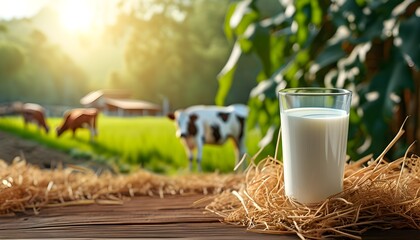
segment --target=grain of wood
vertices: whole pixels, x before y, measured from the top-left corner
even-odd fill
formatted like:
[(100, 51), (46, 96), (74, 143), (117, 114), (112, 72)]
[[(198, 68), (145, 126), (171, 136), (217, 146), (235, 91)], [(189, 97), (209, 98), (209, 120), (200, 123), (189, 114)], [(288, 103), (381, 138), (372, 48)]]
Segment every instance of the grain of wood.
[[(88, 205), (45, 208), (37, 215), (30, 211), (10, 216), (5, 215), (0, 217), (0, 239), (104, 239), (139, 238), (137, 239), (167, 239), (171, 238), (192, 239), (260, 239), (295, 240), (299, 238), (294, 235), (278, 235), (250, 232), (243, 227), (226, 224), (221, 222), (219, 217), (204, 210), (205, 201), (197, 205), (196, 201), (208, 196), (198, 195), (188, 196), (170, 196), (162, 199), (155, 197), (136, 197), (126, 201), (121, 205), (102, 205), (96, 204)], [(415, 239), (420, 235), (420, 231), (408, 230), (394, 230), (390, 231), (372, 230), (363, 235), (363, 239)]]

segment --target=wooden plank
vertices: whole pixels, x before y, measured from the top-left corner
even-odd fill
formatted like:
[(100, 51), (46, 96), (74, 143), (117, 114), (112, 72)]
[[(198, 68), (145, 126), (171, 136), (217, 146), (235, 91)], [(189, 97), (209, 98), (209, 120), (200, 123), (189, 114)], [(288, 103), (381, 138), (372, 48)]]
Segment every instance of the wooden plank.
[[(92, 205), (43, 208), (38, 216), (28, 213), (15, 216), (4, 216), (0, 218), (0, 238), (108, 238), (172, 238), (176, 237), (183, 238), (192, 238), (201, 237), (205, 239), (213, 238), (224, 239), (255, 239), (263, 234), (247, 232), (245, 228), (221, 223), (219, 218), (213, 214), (205, 213), (203, 205), (199, 206), (192, 203), (204, 196), (196, 195), (192, 196), (156, 198), (146, 197), (138, 197), (128, 201), (121, 205)], [(274, 235), (262, 235), (270, 239), (280, 239)], [(285, 236), (281, 239), (297, 239), (293, 236)]]
[[(191, 196), (170, 196), (162, 199), (149, 197), (137, 197), (127, 201), (122, 205), (91, 205), (43, 208), (38, 216), (29, 212), (12, 216), (0, 216), (0, 238), (17, 238), (34, 239), (57, 238), (90, 238), (164, 238), (205, 239), (276, 239), (281, 240), (300, 239), (294, 235), (273, 235), (250, 232), (242, 227), (221, 223), (219, 218), (213, 214), (204, 211), (204, 205), (193, 205), (195, 201), (204, 198), (200, 194)], [(366, 233), (363, 239), (419, 239), (420, 231), (412, 230), (404, 230), (382, 231), (376, 230)]]

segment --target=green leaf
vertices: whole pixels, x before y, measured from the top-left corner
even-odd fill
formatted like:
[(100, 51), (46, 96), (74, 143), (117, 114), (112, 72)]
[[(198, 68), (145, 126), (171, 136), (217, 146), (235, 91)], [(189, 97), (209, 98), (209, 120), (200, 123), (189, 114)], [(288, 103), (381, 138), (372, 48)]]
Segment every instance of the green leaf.
[(270, 78), (271, 80), (277, 82), (275, 83), (280, 83), (280, 80), (284, 78), (281, 76), (284, 76), (286, 71), (292, 66), (295, 61), (297, 54), (296, 52), (295, 54), (289, 57), (281, 67), (277, 69), (275, 73), (274, 72)]
[(391, 95), (394, 94), (402, 98), (402, 91), (405, 89), (409, 89), (414, 90), (414, 83), (411, 77), (410, 70), (400, 57), (396, 57), (394, 62), (390, 63), (383, 67), (381, 71), (373, 78), (371, 83), (368, 88), (368, 92), (373, 91), (377, 91), (379, 94), (379, 98), (376, 100), (381, 103), (380, 107), (375, 109), (377, 111), (381, 111), (382, 115), (389, 119), (393, 117), (394, 112), (393, 111), (394, 107), (397, 103), (392, 100)]
[(230, 25), (231, 18), (236, 9), (237, 3), (234, 3), (229, 6), (229, 7), (225, 17), (224, 27), (224, 31), (226, 36), (228, 40), (233, 40), (233, 31)]
[(318, 1), (311, 1), (311, 16), (312, 14), (311, 23), (318, 26), (322, 23), (323, 14), (322, 16), (322, 10), (319, 5)]
[(411, 66), (414, 64), (417, 70), (420, 69), (420, 18), (414, 14), (406, 21), (401, 22), (399, 28), (399, 37), (401, 38), (402, 42), (399, 47), (404, 56), (404, 58), (408, 65)]
[(369, 7), (375, 14), (383, 16), (389, 16), (396, 6), (397, 6), (403, 2), (404, 1), (398, 0), (389, 0), (385, 1), (367, 1), (367, 7)]
[(245, 38), (242, 37), (238, 39), (238, 42), (243, 53), (247, 54), (248, 53), (252, 52), (253, 46), (253, 42), (246, 38)]
[[(372, 138), (372, 146), (367, 150), (376, 153), (380, 153), (389, 142), (391, 137), (390, 130), (388, 124), (395, 114), (394, 109), (398, 103), (391, 99), (392, 94), (402, 98), (402, 93), (403, 89), (414, 89), (414, 84), (411, 77), (409, 69), (403, 61), (397, 56), (394, 61), (383, 67), (379, 73), (374, 76), (369, 86), (365, 90), (367, 91), (361, 93), (361, 105), (364, 113), (363, 118), (364, 124), (366, 124), (368, 131)], [(378, 95), (376, 99), (370, 101), (364, 97), (366, 94), (376, 92)]]
[[(275, 93), (275, 90), (276, 86), (275, 82), (269, 79), (267, 80), (266, 80), (259, 82), (257, 86), (253, 88), (250, 94), (250, 97), (254, 98), (258, 98), (261, 100), (265, 99), (267, 96), (265, 95)], [(271, 95), (270, 97), (272, 97)]]
[(382, 34), (383, 30), (383, 19), (378, 19), (378, 20), (371, 22), (369, 22), (369, 26), (363, 27), (364, 28), (366, 29), (362, 29), (363, 31), (359, 38), (355, 38), (353, 41), (353, 43), (362, 43), (370, 41), (375, 38), (380, 38)]
[(316, 67), (316, 71), (314, 73), (320, 69), (321, 69), (331, 64), (336, 63), (339, 59), (343, 58), (346, 54), (343, 50), (341, 46), (343, 41), (339, 41), (339, 42), (329, 45), (327, 44), (325, 49), (317, 56), (314, 62), (317, 66), (313, 68), (315, 69)]
[[(386, 82), (388, 82), (390, 78), (392, 72), (392, 68), (385, 68), (377, 74), (373, 78), (371, 83), (367, 89), (365, 89), (366, 94), (360, 93), (361, 99), (361, 107), (364, 113), (363, 118), (363, 122), (368, 130), (369, 134), (370, 135), (365, 137), (367, 138), (371, 137), (371, 143), (369, 147), (361, 154), (374, 153), (379, 154), (383, 150), (382, 148), (390, 141), (389, 134), (385, 134), (389, 131), (387, 124), (384, 120), (383, 109), (386, 98), (387, 86)], [(376, 99), (372, 100), (365, 98), (366, 95), (367, 94), (374, 92), (379, 95)]]
[(389, 82), (386, 86), (387, 86), (385, 98), (384, 108), (383, 110), (386, 117), (392, 118), (393, 114), (394, 114), (393, 109), (397, 103), (390, 99), (391, 94), (395, 94), (402, 98), (402, 94), (404, 89), (411, 89), (414, 93), (414, 82), (411, 77), (411, 73), (410, 70), (405, 63), (401, 59), (400, 61), (396, 61), (392, 69), (392, 73), (390, 77)]
[[(349, 26), (348, 16), (352, 16), (354, 18), (354, 22), (358, 24), (359, 27), (364, 25), (359, 25), (362, 21), (361, 20), (364, 14), (363, 13), (361, 8), (357, 5), (355, 1), (350, 0), (348, 1), (342, 1), (342, 5), (339, 5), (337, 11), (331, 11), (331, 18), (335, 25), (338, 27), (342, 25)], [(335, 4), (338, 5), (338, 3)]]
[(264, 19), (261, 23), (264, 27), (271, 28), (273, 28), (279, 26), (285, 22), (286, 20), (289, 21), (290, 21), (290, 18), (287, 18), (283, 12), (280, 13), (275, 15), (269, 18)]
[(259, 17), (259, 16), (258, 12), (253, 9), (251, 5), (252, 5), (252, 1), (247, 0), (239, 3), (237, 5), (235, 9), (228, 22), (230, 27), (238, 37), (245, 33), (249, 25), (257, 21)]
[(355, 0), (357, 5), (362, 6), (364, 6), (366, 4), (365, 0)]
[(263, 27), (259, 24), (257, 24), (254, 33), (251, 38), (251, 39), (253, 43), (253, 47), (262, 63), (265, 75), (270, 76), (272, 72), (271, 62), (270, 57), (270, 50), (271, 52), (270, 43), (270, 35), (269, 30)]
[(234, 78), (234, 74), (236, 70), (238, 61), (242, 53), (240, 47), (239, 43), (235, 43), (235, 44), (232, 51), (228, 61), (224, 67), (221, 71), (218, 76), (219, 86), (216, 96), (215, 101), (216, 105), (224, 105), (225, 100), (228, 94), (232, 84)]

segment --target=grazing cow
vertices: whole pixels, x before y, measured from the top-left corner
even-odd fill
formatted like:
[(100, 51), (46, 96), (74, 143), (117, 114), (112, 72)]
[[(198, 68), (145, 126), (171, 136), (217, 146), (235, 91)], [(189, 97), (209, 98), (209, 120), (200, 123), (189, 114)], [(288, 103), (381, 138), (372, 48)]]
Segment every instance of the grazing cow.
[(49, 128), (47, 124), (46, 125), (45, 114), (45, 109), (40, 105), (33, 103), (26, 103), (22, 105), (21, 109), (21, 113), (23, 117), (25, 127), (27, 127), (28, 123), (33, 123), (37, 125), (39, 129), (43, 128), (47, 134), (49, 132)]
[(57, 128), (57, 135), (58, 137), (67, 130), (72, 130), (73, 136), (74, 138), (75, 133), (78, 128), (88, 128), (90, 131), (90, 141), (97, 135), (96, 123), (99, 110), (95, 108), (78, 108), (76, 109), (72, 109), (67, 111), (64, 115), (64, 121), (62, 125)]
[(203, 146), (205, 144), (211, 144), (222, 145), (230, 138), (234, 140), (235, 145), (236, 163), (239, 163), (239, 157), (246, 153), (246, 149), (244, 140), (245, 136), (245, 125), (248, 112), (247, 106), (240, 104), (237, 104), (226, 107), (212, 106), (193, 106), (183, 110), (178, 110), (173, 113), (169, 113), (168, 116), (171, 120), (175, 120), (177, 127), (176, 136), (181, 138), (185, 147), (190, 163), (190, 171), (192, 168), (193, 155), (192, 151), (197, 147), (197, 166), (199, 171), (201, 171), (201, 165)]

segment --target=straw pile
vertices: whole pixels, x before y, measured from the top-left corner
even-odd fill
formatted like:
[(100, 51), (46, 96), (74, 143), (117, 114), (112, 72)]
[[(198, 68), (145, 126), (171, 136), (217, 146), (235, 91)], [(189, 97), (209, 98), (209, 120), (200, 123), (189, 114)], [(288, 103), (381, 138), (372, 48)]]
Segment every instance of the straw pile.
[(223, 217), (225, 222), (245, 226), (251, 231), (275, 234), (296, 234), (302, 239), (321, 239), (327, 237), (344, 237), (356, 239), (361, 239), (361, 234), (371, 228), (389, 229), (394, 228), (403, 228), (420, 229), (420, 157), (414, 154), (401, 158), (391, 162), (384, 161), (384, 155), (403, 133), (402, 129), (396, 137), (379, 157), (374, 161), (371, 155), (345, 166), (344, 190), (321, 203), (308, 206), (294, 201), (284, 195), (283, 168), (282, 162), (269, 157), (257, 165), (251, 165), (247, 172), (244, 185), (240, 190), (226, 191), (218, 196), (206, 209)]
[(122, 204), (125, 199), (135, 196), (157, 196), (162, 197), (166, 195), (207, 194), (216, 194), (228, 189), (237, 189), (244, 176), (237, 174), (223, 175), (215, 173), (209, 174), (195, 174), (173, 177), (158, 175), (145, 171), (141, 171), (128, 175), (114, 175), (110, 173), (97, 174), (89, 169), (75, 166), (50, 170), (27, 164), (24, 160), (18, 158), (10, 165), (0, 160), (0, 214), (12, 214), (30, 209), (37, 213), (43, 207), (91, 204)]

